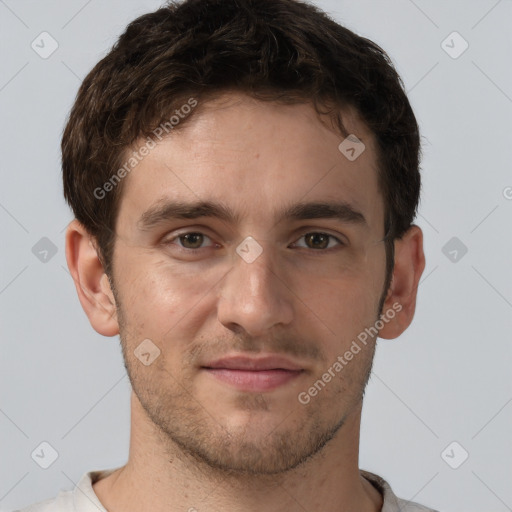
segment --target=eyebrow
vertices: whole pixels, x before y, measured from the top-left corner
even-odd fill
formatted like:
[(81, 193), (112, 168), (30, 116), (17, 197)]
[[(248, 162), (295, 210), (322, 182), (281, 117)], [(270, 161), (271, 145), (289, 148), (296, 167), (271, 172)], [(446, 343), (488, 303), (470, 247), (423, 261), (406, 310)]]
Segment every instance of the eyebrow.
[[(209, 201), (187, 202), (163, 200), (146, 210), (140, 217), (137, 223), (139, 230), (148, 231), (167, 221), (175, 219), (195, 219), (205, 217), (216, 218), (228, 223), (236, 223), (240, 221), (241, 216), (223, 204)], [(320, 202), (298, 203), (290, 205), (277, 215), (277, 221), (288, 220), (335, 219), (345, 223), (364, 226), (369, 226), (363, 214), (346, 201), (336, 201), (334, 202)]]

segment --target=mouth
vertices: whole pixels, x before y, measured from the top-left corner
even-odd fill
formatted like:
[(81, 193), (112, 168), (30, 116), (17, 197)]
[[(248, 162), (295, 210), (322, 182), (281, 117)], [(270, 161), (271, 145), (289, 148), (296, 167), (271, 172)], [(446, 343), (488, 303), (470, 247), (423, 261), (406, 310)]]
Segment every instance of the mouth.
[(217, 380), (243, 391), (254, 392), (259, 392), (270, 391), (283, 386), (291, 382), (305, 372), (304, 368), (290, 360), (279, 356), (268, 356), (256, 358), (252, 358), (243, 356), (233, 356), (210, 362), (200, 368)]

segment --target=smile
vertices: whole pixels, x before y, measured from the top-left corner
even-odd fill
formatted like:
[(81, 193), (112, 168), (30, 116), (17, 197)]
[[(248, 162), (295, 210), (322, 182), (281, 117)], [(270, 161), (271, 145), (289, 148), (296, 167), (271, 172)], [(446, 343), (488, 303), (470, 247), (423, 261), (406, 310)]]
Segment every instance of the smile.
[(261, 392), (273, 390), (286, 384), (295, 379), (303, 373), (303, 370), (291, 370), (279, 368), (259, 370), (236, 369), (228, 368), (202, 368), (216, 379), (228, 384), (242, 391), (253, 392)]

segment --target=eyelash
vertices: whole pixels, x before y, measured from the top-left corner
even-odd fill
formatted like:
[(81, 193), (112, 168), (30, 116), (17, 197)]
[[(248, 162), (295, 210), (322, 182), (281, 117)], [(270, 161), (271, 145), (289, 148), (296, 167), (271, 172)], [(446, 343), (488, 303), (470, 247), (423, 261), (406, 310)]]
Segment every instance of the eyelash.
[[(314, 252), (327, 252), (336, 248), (337, 247), (342, 247), (346, 245), (344, 242), (337, 237), (331, 234), (320, 231), (310, 231), (303, 234), (298, 240), (312, 234), (325, 236), (330, 238), (331, 240), (335, 240), (338, 244), (334, 247), (328, 247), (324, 249), (315, 249), (307, 247), (299, 247), (303, 249), (308, 249)], [(164, 245), (172, 245), (174, 241), (179, 239), (187, 235), (201, 235), (206, 238), (211, 240), (211, 238), (203, 233), (198, 231), (191, 231), (187, 232), (179, 233), (170, 239), (163, 241)], [(198, 252), (203, 249), (207, 249), (209, 247), (200, 247), (195, 249), (191, 248), (186, 248), (180, 245), (178, 245), (179, 250), (187, 253)]]

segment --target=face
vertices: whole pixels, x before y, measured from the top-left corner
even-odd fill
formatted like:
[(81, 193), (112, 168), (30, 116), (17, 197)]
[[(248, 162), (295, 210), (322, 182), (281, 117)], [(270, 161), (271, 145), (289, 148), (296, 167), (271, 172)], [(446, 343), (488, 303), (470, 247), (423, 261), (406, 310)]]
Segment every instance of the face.
[[(119, 326), (126, 366), (135, 393), (149, 419), (158, 427), (169, 447), (176, 446), (210, 466), (239, 472), (269, 474), (290, 470), (316, 453), (343, 428), (344, 421), (359, 407), (370, 370), (374, 349), (373, 338), (338, 371), (336, 364), (364, 329), (375, 324), (385, 279), (384, 206), (377, 182), (376, 153), (373, 137), (355, 115), (347, 111), (343, 117), (345, 127), (365, 143), (365, 151), (352, 162), (337, 148), (344, 138), (321, 120), (310, 105), (283, 106), (231, 95), (205, 105), (183, 128), (159, 142), (126, 178), (117, 222), (113, 272)], [(144, 364), (134, 353), (145, 339), (146, 363), (160, 351), (151, 364)], [(331, 379), (308, 392), (330, 368)]]

